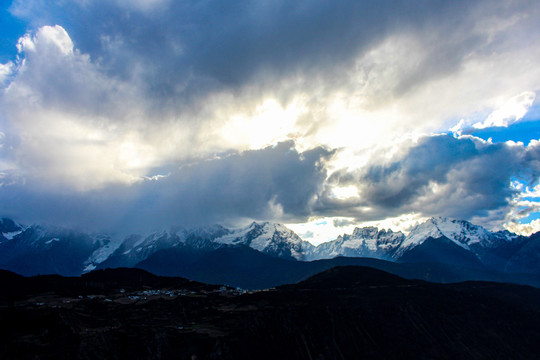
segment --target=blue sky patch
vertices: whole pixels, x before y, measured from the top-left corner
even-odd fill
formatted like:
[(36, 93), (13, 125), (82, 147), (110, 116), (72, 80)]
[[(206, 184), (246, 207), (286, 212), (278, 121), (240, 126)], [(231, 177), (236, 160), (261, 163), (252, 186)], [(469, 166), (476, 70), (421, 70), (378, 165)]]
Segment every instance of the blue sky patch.
[(16, 46), (15, 45), (20, 37), (24, 35), (26, 31), (26, 23), (12, 16), (8, 10), (11, 2), (2, 2), (0, 10), (0, 20), (2, 36), (0, 36), (0, 63), (5, 63), (14, 59), (17, 52)]
[(519, 223), (523, 224), (527, 224), (535, 220), (540, 219), (540, 212), (535, 212), (528, 215), (528, 216), (519, 220)]
[(484, 129), (471, 129), (466, 133), (486, 140), (491, 138), (493, 142), (505, 142), (511, 140), (516, 142), (520, 141), (527, 145), (532, 140), (536, 140), (540, 139), (540, 119), (523, 121), (513, 124), (508, 127), (495, 127)]

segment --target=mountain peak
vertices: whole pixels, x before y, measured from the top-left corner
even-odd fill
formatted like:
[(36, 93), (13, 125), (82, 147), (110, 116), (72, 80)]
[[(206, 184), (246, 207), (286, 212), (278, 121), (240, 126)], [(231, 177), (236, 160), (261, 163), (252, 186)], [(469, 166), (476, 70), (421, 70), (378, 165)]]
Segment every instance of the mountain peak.
[(363, 228), (356, 227), (353, 231), (353, 232), (352, 236), (357, 237), (361, 237), (365, 238), (370, 237), (375, 237), (379, 232), (379, 231), (378, 227), (370, 226), (366, 227), (361, 227)]
[(463, 220), (458, 220), (440, 216), (435, 216), (430, 218), (425, 222), (432, 224), (436, 226), (444, 224), (460, 222), (465, 221)]
[(308, 251), (314, 246), (303, 240), (295, 233), (282, 224), (267, 222), (252, 222), (249, 226), (237, 229), (233, 229), (227, 234), (214, 240), (218, 243), (228, 245), (245, 245), (259, 251), (279, 257), (291, 258), (299, 260), (303, 259), (305, 251)]
[(401, 244), (404, 238), (404, 234), (400, 232), (387, 231), (383, 229), (379, 230), (378, 227), (369, 226), (367, 227), (358, 227), (354, 229), (352, 234), (346, 234), (340, 235), (334, 240), (321, 244), (315, 248), (311, 254), (309, 254), (311, 259), (332, 258), (337, 256), (360, 257), (371, 257), (383, 259), (390, 259), (393, 253)]
[(465, 220), (459, 220), (442, 217), (432, 217), (425, 222), (415, 226), (406, 238), (402, 246), (395, 254), (400, 257), (405, 252), (412, 248), (421, 244), (429, 237), (436, 239), (444, 236), (459, 246), (469, 251), (471, 247), (491, 247), (505, 241), (509, 241), (513, 238), (512, 234), (498, 233), (492, 233), (481, 226), (473, 224)]

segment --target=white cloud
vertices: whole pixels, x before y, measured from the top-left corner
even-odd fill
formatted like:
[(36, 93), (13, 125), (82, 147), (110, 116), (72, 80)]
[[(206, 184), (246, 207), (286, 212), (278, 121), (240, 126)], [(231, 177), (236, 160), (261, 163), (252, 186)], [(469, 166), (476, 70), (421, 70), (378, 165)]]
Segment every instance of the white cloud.
[[(73, 191), (99, 189), (115, 184), (132, 185), (178, 167), (183, 162), (199, 162), (221, 154), (265, 147), (292, 138), (300, 151), (320, 146), (341, 149), (324, 167), (350, 175), (365, 172), (374, 164), (386, 165), (410, 152), (422, 136), (445, 131), (451, 127), (457, 133), (468, 126), (504, 126), (521, 119), (533, 102), (540, 85), (540, 35), (533, 31), (539, 19), (539, 7), (535, 2), (518, 1), (507, 7), (491, 2), (468, 3), (441, 11), (437, 4), (388, 6), (375, 19), (363, 2), (346, 2), (343, 6), (352, 11), (334, 12), (336, 7), (310, 1), (292, 12), (288, 2), (278, 2), (269, 7), (246, 3), (236, 6), (223, 5), (218, 11), (214, 0), (195, 5), (164, 0), (113, 1), (83, 0), (69, 4), (61, 2), (48, 3), (37, 1), (16, 1), (11, 9), (37, 29), (19, 40), (19, 63), (0, 66), (0, 80), (10, 84), (0, 96), (0, 131), (17, 140), (9, 154), (9, 162), (21, 175)], [(334, 196), (330, 213), (314, 215), (372, 220), (444, 209), (446, 204), (455, 204), (459, 192), (452, 193), (452, 184), (430, 179), (414, 202), (398, 208), (401, 213), (384, 214), (373, 210), (385, 200), (383, 195), (405, 193), (409, 179), (394, 171), (390, 178), (377, 180), (388, 185), (383, 189), (369, 183), (327, 183), (319, 196)], [(462, 184), (470, 183), (464, 168), (442, 173)], [(479, 205), (472, 195), (462, 201), (464, 213)], [(373, 187), (380, 191), (380, 198), (370, 198)], [(275, 203), (276, 214), (289, 215)], [(42, 24), (66, 23), (65, 27)], [(366, 197), (375, 203), (365, 205)]]
[(73, 55), (73, 43), (65, 29), (58, 25), (53, 26), (44, 26), (40, 28), (34, 36), (28, 34), (18, 40), (17, 48), (20, 53), (24, 52), (27, 56), (31, 53), (38, 53), (42, 56), (50, 54), (52, 56), (56, 56), (57, 53), (67, 56)]
[[(314, 245), (318, 245), (322, 243), (336, 239), (340, 235), (347, 233), (351, 234), (355, 227), (354, 223), (352, 222), (353, 218), (333, 217), (317, 218), (301, 223), (295, 223), (287, 224), (285, 225), (298, 234), (303, 239), (310, 242)], [(350, 223), (345, 226), (336, 226), (334, 221), (345, 221)]]
[(511, 232), (522, 235), (528, 236), (537, 232), (540, 231), (540, 219), (535, 219), (537, 220), (533, 220), (529, 223), (522, 224), (518, 222), (509, 222), (509, 223), (505, 225), (505, 228)]
[[(527, 224), (526, 219), (531, 215), (540, 213), (540, 184), (536, 184), (535, 186), (529, 186), (528, 182), (514, 180), (511, 185), (518, 193), (509, 204), (507, 211), (504, 215), (505, 221), (503, 226), (509, 231), (524, 235), (530, 235), (540, 230), (540, 219), (536, 219), (530, 220)], [(538, 146), (538, 141), (534, 141), (528, 146), (531, 148)]]
[(464, 128), (465, 122), (465, 120), (464, 119), (460, 119), (460, 121), (454, 126), (449, 129), (452, 132), (458, 135), (462, 135), (462, 132)]
[[(41, 27), (35, 34), (28, 34), (19, 40), (18, 46), (22, 60), (12, 81), (0, 98), (3, 109), (4, 120), (3, 127), (5, 132), (17, 137), (20, 141), (13, 151), (19, 171), (26, 177), (38, 177), (55, 186), (90, 189), (112, 182), (132, 183), (138, 179), (151, 163), (152, 149), (129, 130), (127, 117), (134, 109), (129, 106), (137, 101), (130, 87), (104, 75), (88, 56), (74, 49), (72, 40), (64, 29), (58, 25)], [(138, 141), (139, 148), (130, 152), (126, 148)]]
[(11, 62), (9, 62), (5, 64), (0, 64), (0, 89), (4, 87), (9, 77), (12, 73), (14, 68), (14, 64)]
[(484, 122), (479, 122), (474, 124), (473, 127), (478, 129), (482, 129), (490, 127), (505, 127), (522, 119), (533, 104), (536, 97), (535, 93), (530, 91), (526, 91), (509, 99), (503, 106), (492, 112)]
[(344, 199), (357, 197), (358, 195), (358, 190), (356, 186), (350, 185), (351, 186), (339, 187), (333, 187), (331, 191), (332, 191), (333, 196), (339, 199)]
[(255, 107), (252, 112), (246, 113), (244, 108), (237, 114), (224, 114), (226, 120), (224, 126), (216, 129), (216, 137), (221, 139), (222, 143), (228, 143), (233, 147), (241, 147), (253, 149), (259, 149), (281, 141), (287, 140), (294, 131), (297, 118), (306, 111), (294, 101), (284, 107), (274, 99), (264, 99), (261, 104)]

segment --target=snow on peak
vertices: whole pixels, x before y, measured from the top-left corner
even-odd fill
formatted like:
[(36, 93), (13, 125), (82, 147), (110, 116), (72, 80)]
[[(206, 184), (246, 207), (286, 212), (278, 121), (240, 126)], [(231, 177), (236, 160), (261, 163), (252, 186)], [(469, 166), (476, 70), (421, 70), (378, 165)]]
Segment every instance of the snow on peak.
[(85, 262), (83, 272), (91, 271), (95, 269), (96, 265), (104, 261), (120, 247), (124, 240), (124, 239), (118, 236), (113, 237), (109, 235), (103, 234), (97, 234), (92, 236), (94, 243), (97, 247), (97, 248)]
[(328, 258), (332, 258), (338, 256), (368, 257), (383, 258), (389, 258), (394, 250), (400, 246), (405, 236), (400, 232), (395, 233), (391, 230), (379, 229), (376, 227), (366, 227), (360, 228), (358, 227), (354, 229), (352, 234), (344, 234), (339, 236), (335, 240), (323, 243), (316, 247), (310, 256), (311, 259)]
[(8, 240), (11, 240), (16, 236), (22, 233), (25, 229), (26, 228), (22, 226), (11, 219), (7, 218), (0, 218), (0, 240), (3, 237)]
[(312, 245), (304, 241), (295, 233), (282, 224), (266, 222), (259, 223), (253, 222), (246, 227), (231, 230), (230, 233), (215, 239), (214, 241), (221, 244), (236, 245), (243, 244), (261, 252), (270, 253), (277, 255), (286, 253), (295, 258), (300, 259), (304, 257), (304, 249), (308, 248)]
[(369, 226), (371, 227), (366, 227), (360, 228), (356, 227), (353, 231), (352, 237), (362, 238), (373, 238), (377, 237), (379, 231), (377, 227)]
[(463, 220), (457, 220), (440, 217), (434, 217), (429, 219), (425, 222), (414, 227), (406, 238), (402, 246), (403, 250), (422, 244), (428, 237), (439, 238), (444, 236), (463, 248), (469, 250), (471, 246), (477, 245), (482, 246), (490, 246), (494, 240), (494, 235), (490, 232), (481, 226), (475, 225)]
[(24, 231), (20, 230), (19, 231), (7, 232), (1, 234), (8, 240), (11, 240), (16, 236), (22, 233)]

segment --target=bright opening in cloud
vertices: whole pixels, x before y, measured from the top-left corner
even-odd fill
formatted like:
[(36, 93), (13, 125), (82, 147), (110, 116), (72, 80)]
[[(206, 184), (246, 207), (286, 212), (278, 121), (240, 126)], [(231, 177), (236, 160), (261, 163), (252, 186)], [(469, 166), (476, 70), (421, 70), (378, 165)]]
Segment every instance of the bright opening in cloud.
[(345, 199), (353, 197), (358, 197), (358, 190), (356, 186), (350, 185), (352, 186), (340, 187), (336, 187), (332, 188), (332, 192), (335, 197), (339, 199)]
[(297, 118), (305, 111), (302, 106), (298, 101), (292, 102), (288, 106), (284, 107), (274, 99), (265, 99), (260, 105), (256, 106), (253, 112), (245, 112), (232, 115), (225, 125), (220, 131), (219, 135), (232, 146), (241, 148), (246, 146), (250, 149), (259, 149), (270, 145), (280, 141), (286, 140), (293, 135)]

